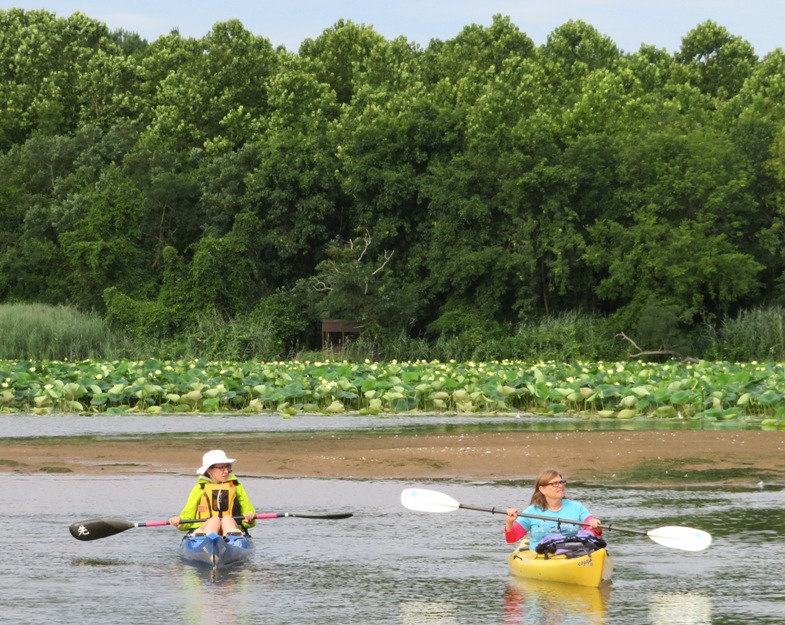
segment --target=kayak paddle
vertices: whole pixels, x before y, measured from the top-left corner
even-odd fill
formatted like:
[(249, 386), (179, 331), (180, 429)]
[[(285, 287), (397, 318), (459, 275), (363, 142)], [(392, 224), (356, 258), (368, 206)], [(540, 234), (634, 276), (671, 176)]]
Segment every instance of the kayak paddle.
[[(652, 540), (657, 543), (671, 548), (689, 551), (700, 551), (705, 549), (713, 542), (710, 534), (702, 530), (678, 526), (666, 526), (646, 531), (642, 530), (630, 529), (607, 524), (598, 527), (611, 531), (617, 531), (648, 536)], [(462, 509), (472, 510), (497, 514), (506, 514), (507, 508), (488, 508), (462, 504), (444, 493), (425, 489), (412, 488), (401, 491), (401, 503), (407, 508), (415, 511), (441, 513)], [(518, 514), (520, 516), (576, 525), (589, 526), (587, 522), (555, 518), (543, 515), (527, 514)]]
[[(71, 535), (78, 540), (89, 541), (105, 538), (137, 527), (157, 527), (170, 525), (168, 520), (141, 522), (131, 522), (119, 519), (99, 518), (72, 523), (69, 529)], [(255, 519), (267, 519), (288, 517), (327, 520), (338, 520), (352, 517), (354, 513), (339, 513), (319, 515), (284, 513), (260, 513), (255, 515)], [(202, 523), (208, 519), (181, 520), (181, 524)], [(234, 516), (235, 521), (243, 521), (243, 516)]]

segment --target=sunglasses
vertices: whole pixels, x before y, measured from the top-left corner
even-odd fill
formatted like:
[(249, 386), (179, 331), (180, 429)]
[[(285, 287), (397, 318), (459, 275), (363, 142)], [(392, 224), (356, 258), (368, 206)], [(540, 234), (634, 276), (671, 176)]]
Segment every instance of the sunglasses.
[(567, 481), (562, 479), (562, 480), (553, 481), (546, 484), (547, 486), (551, 486), (555, 487), (560, 486), (565, 486), (567, 482), (565, 482)]
[(225, 470), (230, 471), (232, 470), (232, 465), (230, 464), (222, 464), (218, 465), (212, 465), (211, 469), (217, 469), (221, 471)]

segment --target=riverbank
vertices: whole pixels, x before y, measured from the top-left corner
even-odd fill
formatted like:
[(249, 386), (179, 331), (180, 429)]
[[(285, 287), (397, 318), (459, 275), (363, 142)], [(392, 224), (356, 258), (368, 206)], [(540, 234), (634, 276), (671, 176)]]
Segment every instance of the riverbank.
[(262, 434), (134, 437), (101, 439), (6, 439), (0, 441), (0, 473), (70, 473), (87, 474), (170, 473), (193, 474), (205, 450), (219, 448), (238, 459), (235, 469), (239, 476), (380, 479), (530, 480), (543, 468), (556, 467), (571, 481), (591, 483), (698, 485), (705, 484), (755, 485), (762, 481), (767, 484), (785, 484), (785, 432), (779, 431), (659, 431), (567, 432), (499, 432), (404, 435), (392, 433)]

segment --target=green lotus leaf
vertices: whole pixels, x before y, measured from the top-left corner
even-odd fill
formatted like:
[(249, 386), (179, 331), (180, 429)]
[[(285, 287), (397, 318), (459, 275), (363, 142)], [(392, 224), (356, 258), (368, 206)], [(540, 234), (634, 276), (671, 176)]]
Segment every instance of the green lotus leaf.
[(181, 396), (181, 401), (190, 404), (194, 404), (202, 400), (202, 395), (201, 391), (197, 390), (193, 390)]
[(757, 401), (762, 405), (769, 406), (779, 402), (782, 400), (782, 395), (772, 390), (767, 390), (757, 397)]
[(469, 393), (464, 389), (458, 389), (453, 392), (452, 395), (453, 398), (456, 403), (461, 402), (466, 402), (469, 398)]
[(52, 398), (47, 395), (41, 395), (34, 397), (34, 402), (36, 406), (40, 408), (44, 406), (51, 405), (51, 400)]
[(693, 397), (693, 393), (690, 391), (684, 390), (680, 390), (673, 393), (672, 394), (670, 399), (671, 403), (679, 406), (689, 402)]
[(655, 411), (655, 415), (657, 418), (670, 419), (678, 417), (678, 412), (675, 406), (667, 405), (658, 407)]
[(62, 386), (62, 390), (63, 396), (68, 399), (71, 400), (85, 396), (87, 393), (87, 389), (83, 386), (79, 384), (75, 383), (68, 383)]
[(636, 405), (638, 401), (638, 397), (634, 395), (628, 395), (621, 400), (620, 404), (626, 408), (630, 408)]
[(630, 389), (632, 393), (639, 397), (645, 397), (651, 394), (650, 388), (646, 386), (637, 386)]
[(216, 397), (212, 398), (205, 399), (202, 403), (202, 410), (209, 411), (216, 411), (220, 404), (220, 398)]
[(109, 395), (105, 393), (94, 393), (90, 401), (92, 406), (104, 406), (108, 401)]

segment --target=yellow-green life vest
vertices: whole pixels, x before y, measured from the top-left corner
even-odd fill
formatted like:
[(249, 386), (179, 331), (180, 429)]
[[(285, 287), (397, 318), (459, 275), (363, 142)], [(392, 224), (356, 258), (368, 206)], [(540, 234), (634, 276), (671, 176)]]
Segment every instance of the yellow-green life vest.
[(237, 502), (235, 485), (235, 481), (229, 481), (222, 483), (214, 483), (210, 482), (204, 483), (202, 497), (197, 507), (197, 514), (196, 518), (201, 519), (216, 517), (233, 516)]

